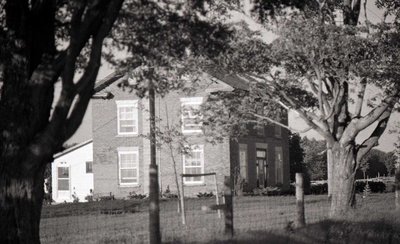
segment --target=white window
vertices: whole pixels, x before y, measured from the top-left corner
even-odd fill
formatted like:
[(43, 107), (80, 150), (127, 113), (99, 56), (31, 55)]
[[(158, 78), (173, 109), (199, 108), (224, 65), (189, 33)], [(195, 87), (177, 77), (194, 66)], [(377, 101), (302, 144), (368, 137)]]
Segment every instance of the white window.
[[(188, 153), (188, 154), (183, 155), (183, 173), (186, 174), (200, 174), (204, 173), (204, 149), (203, 145), (193, 145), (190, 149)], [(204, 183), (204, 176), (197, 176), (195, 177), (184, 177), (184, 183), (187, 184), (193, 184)]]
[(247, 144), (239, 144), (239, 156), (240, 172), (241, 178), (247, 181), (247, 177), (248, 153)]
[(283, 156), (282, 147), (275, 147), (275, 161), (276, 179), (276, 184), (282, 184), (283, 182)]
[(57, 168), (58, 174), (57, 172), (58, 180), (58, 191), (68, 191), (70, 190), (70, 186), (69, 181), (70, 183), (69, 174), (69, 167), (61, 166)]
[(130, 147), (128, 148), (118, 148), (118, 152), (119, 172), (119, 184), (122, 185), (133, 185), (138, 184), (139, 178), (139, 172), (138, 168), (139, 162), (139, 155), (138, 148), (136, 147)]
[(119, 100), (121, 101), (116, 101), (117, 107), (117, 118), (118, 135), (137, 135), (138, 133), (138, 104), (137, 100)]
[(197, 133), (202, 131), (201, 127), (202, 127), (200, 111), (200, 107), (203, 100), (203, 98), (201, 97), (192, 97), (190, 98), (181, 98), (181, 110), (182, 128), (182, 132), (185, 133)]

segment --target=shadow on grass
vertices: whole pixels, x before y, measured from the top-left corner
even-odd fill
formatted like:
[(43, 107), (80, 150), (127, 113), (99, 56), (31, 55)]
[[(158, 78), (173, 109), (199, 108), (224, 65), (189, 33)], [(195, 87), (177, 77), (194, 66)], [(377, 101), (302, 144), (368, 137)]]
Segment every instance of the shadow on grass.
[(306, 227), (290, 231), (279, 230), (259, 231), (252, 231), (237, 233), (233, 239), (227, 239), (223, 237), (212, 237), (208, 239), (195, 241), (191, 240), (176, 240), (168, 243), (214, 243), (223, 244), (231, 243), (235, 244), (244, 243), (260, 243), (283, 244), (318, 244), (322, 243), (331, 244), (342, 244), (368, 243), (373, 244), (377, 243), (382, 244), (391, 244), (400, 243), (400, 221), (396, 220), (392, 221), (385, 218), (370, 221), (344, 220), (327, 220), (305, 226)]

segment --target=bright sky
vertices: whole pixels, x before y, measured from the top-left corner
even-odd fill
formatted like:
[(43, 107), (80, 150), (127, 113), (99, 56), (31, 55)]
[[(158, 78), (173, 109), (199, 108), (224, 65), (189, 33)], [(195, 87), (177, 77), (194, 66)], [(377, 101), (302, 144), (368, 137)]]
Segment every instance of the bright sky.
[[(388, 133), (395, 128), (395, 126), (400, 120), (400, 116), (397, 112), (390, 119), (388, 128), (380, 140), (377, 148), (383, 151), (392, 151), (394, 148), (393, 144), (397, 139), (398, 133)], [(72, 138), (66, 143), (78, 143), (86, 140), (92, 138), (92, 122), (91, 111), (92, 113), (91, 105), (89, 105), (86, 115), (81, 126)], [(369, 0), (367, 6), (367, 18), (372, 22), (378, 22), (382, 20), (383, 15), (381, 10), (377, 9), (373, 1)], [(295, 113), (289, 113), (289, 125), (295, 128), (304, 128), (305, 124), (302, 120), (296, 117)], [(98, 76), (98, 80), (102, 79), (113, 71), (111, 67), (107, 65), (103, 65), (100, 70)], [(234, 19), (243, 19), (249, 23), (250, 28), (257, 30), (262, 27), (251, 21), (251, 19), (235, 14), (234, 15)], [(361, 142), (363, 140), (372, 132), (373, 126), (372, 126), (366, 130), (357, 138), (357, 142)], [(263, 37), (268, 41), (272, 41), (276, 36), (272, 33), (266, 31), (262, 31)], [(314, 137), (312, 138), (323, 139), (314, 131), (309, 131), (301, 136)], [(365, 20), (365, 15), (363, 9), (360, 15), (361, 22)], [(369, 95), (374, 94), (370, 87)], [(59, 86), (57, 90), (59, 91)]]

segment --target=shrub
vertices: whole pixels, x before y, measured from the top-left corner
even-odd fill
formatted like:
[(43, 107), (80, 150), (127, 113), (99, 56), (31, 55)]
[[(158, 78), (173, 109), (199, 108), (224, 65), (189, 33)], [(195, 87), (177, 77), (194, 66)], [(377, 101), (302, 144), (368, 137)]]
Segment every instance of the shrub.
[(85, 200), (88, 202), (92, 202), (93, 200), (93, 195), (92, 195), (88, 194), (90, 195), (85, 196)]
[(109, 195), (110, 196), (101, 196), (97, 199), (101, 201), (106, 201), (115, 200), (115, 198), (113, 194), (112, 193), (111, 191)]
[(165, 198), (171, 199), (178, 198), (178, 195), (176, 194), (171, 193), (170, 188), (169, 190), (169, 186), (168, 184), (166, 190), (162, 193), (162, 197)]
[(203, 192), (199, 192), (197, 195), (197, 197), (202, 198), (209, 198), (214, 196), (213, 192), (207, 193), (208, 192), (201, 193)]
[(311, 184), (310, 189), (310, 194), (317, 195), (324, 194), (328, 193), (328, 185), (327, 183), (323, 183), (321, 184)]
[(143, 194), (137, 194), (137, 193), (133, 191), (134, 192), (129, 192), (128, 199), (143, 199), (147, 197), (147, 195)]
[(282, 191), (280, 187), (267, 187), (263, 188), (257, 188), (253, 189), (253, 191), (251, 195), (256, 196), (262, 196), (260, 195), (267, 196), (274, 196), (281, 195), (282, 193)]
[[(386, 187), (385, 183), (378, 181), (368, 181), (368, 184), (372, 193), (381, 193), (385, 192), (386, 188)], [(363, 193), (364, 189), (365, 189), (366, 183), (365, 181), (356, 181), (355, 189), (356, 193)]]

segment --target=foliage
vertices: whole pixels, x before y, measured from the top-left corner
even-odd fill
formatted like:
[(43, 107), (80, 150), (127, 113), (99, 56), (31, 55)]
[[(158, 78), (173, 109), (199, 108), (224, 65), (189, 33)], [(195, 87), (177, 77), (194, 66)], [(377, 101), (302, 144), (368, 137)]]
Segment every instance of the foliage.
[(139, 194), (133, 191), (128, 193), (130, 194), (126, 197), (129, 199), (143, 199), (147, 198), (147, 195), (143, 194)]
[(385, 157), (383, 161), (386, 167), (386, 171), (387, 169), (388, 176), (392, 176), (394, 174), (396, 165), (396, 156), (394, 152), (395, 151), (391, 151), (391, 152), (386, 153)]
[(305, 153), (303, 148), (301, 144), (301, 137), (297, 134), (289, 132), (289, 153), (290, 177), (290, 181), (293, 182), (295, 181), (295, 173), (300, 172), (304, 172), (304, 167), (305, 167), (304, 163), (304, 159)]
[(202, 193), (204, 192), (199, 192), (197, 195), (198, 198), (209, 198), (214, 196), (213, 192), (209, 192), (209, 193), (206, 192)]
[[(384, 182), (376, 181), (368, 181), (368, 184), (371, 192), (374, 193), (381, 193), (385, 192), (386, 188), (386, 184)], [(366, 181), (356, 181), (355, 187), (357, 193), (363, 193), (365, 189), (367, 184)]]
[(328, 193), (328, 185), (327, 183), (323, 183), (321, 184), (311, 184), (310, 193), (311, 194), (315, 195), (324, 194)]
[[(337, 185), (336, 191), (343, 191), (344, 197), (339, 197), (339, 193), (333, 193), (332, 216), (344, 211), (353, 203), (354, 195), (350, 187), (354, 182), (355, 168), (378, 142), (386, 128), (390, 117), (399, 108), (400, 86), (398, 79), (400, 72), (400, 33), (396, 25), (385, 23), (373, 24), (360, 22), (361, 0), (341, 1), (309, 1), (310, 5), (299, 11), (295, 10), (285, 11), (284, 16), (275, 19), (272, 26), (264, 23), (264, 27), (274, 31), (277, 37), (268, 45), (265, 40), (265, 36), (242, 31), (242, 37), (232, 49), (215, 58), (214, 65), (224, 70), (211, 72), (214, 76), (227, 82), (245, 84), (236, 88), (236, 94), (230, 97), (227, 93), (213, 95), (210, 101), (215, 105), (209, 105), (218, 116), (205, 115), (207, 123), (218, 125), (229, 134), (236, 136), (246, 122), (262, 124), (274, 123), (291, 130), (297, 130), (280, 121), (286, 111), (294, 112), (308, 127), (318, 133), (325, 141), (329, 155), (329, 186)], [(360, 133), (372, 125), (372, 133), (361, 143), (356, 142), (356, 138)], [(366, 91), (371, 88), (378, 92), (369, 98)], [(255, 65), (251, 66), (253, 60), (263, 60)], [(345, 181), (341, 180), (344, 173)]]
[(309, 139), (306, 137), (304, 137), (301, 142), (301, 146), (303, 147), (305, 156), (304, 159), (304, 164), (310, 174), (311, 180), (323, 180), (327, 179), (327, 167), (326, 142), (317, 140), (315, 138)]
[(364, 171), (362, 170), (365, 169), (366, 175), (366, 177), (370, 178), (374, 178), (379, 176), (383, 176), (387, 174), (388, 174), (387, 166), (388, 167), (392, 167), (390, 166), (393, 162), (387, 161), (391, 159), (388, 156), (389, 154), (382, 151), (376, 149), (372, 149), (368, 155), (364, 158), (359, 167), (361, 167), (360, 168), (357, 173), (356, 178), (360, 179), (365, 177), (361, 173), (360, 171)]
[(166, 190), (162, 193), (162, 197), (165, 198), (169, 199), (172, 198), (178, 198), (178, 195), (176, 194), (171, 193), (170, 188), (169, 190), (169, 186), (168, 184)]
[(281, 195), (283, 193), (280, 187), (276, 187), (268, 186), (269, 187), (261, 188), (257, 188), (253, 189), (252, 194), (254, 196), (274, 196)]

